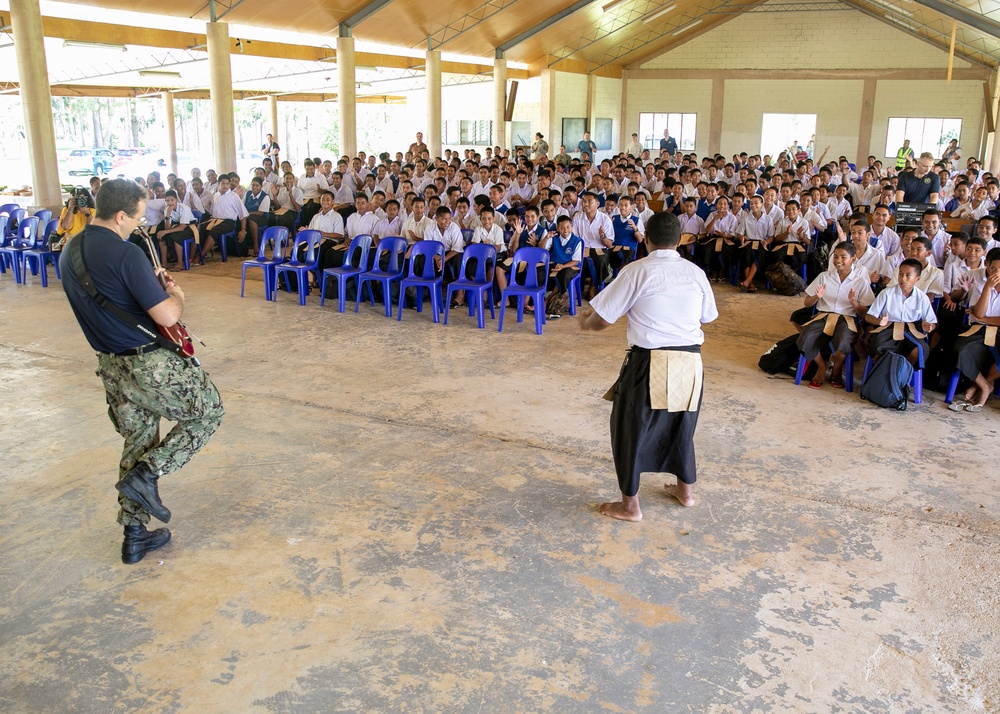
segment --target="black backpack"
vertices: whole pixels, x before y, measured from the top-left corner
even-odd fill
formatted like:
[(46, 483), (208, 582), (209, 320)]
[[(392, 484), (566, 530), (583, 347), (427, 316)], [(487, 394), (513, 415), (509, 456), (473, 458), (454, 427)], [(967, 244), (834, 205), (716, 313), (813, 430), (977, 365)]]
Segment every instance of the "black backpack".
[[(797, 344), (798, 335), (791, 335), (773, 345), (759, 358), (758, 367), (770, 375), (785, 374), (791, 376), (795, 375), (800, 354)], [(816, 373), (816, 363), (811, 361), (806, 366), (803, 377), (809, 379)]]
[(908, 392), (908, 387), (913, 375), (913, 367), (905, 357), (893, 352), (889, 352), (882, 355), (861, 386), (860, 393), (861, 398), (883, 407), (903, 411), (907, 410)]
[(765, 276), (771, 285), (771, 289), (779, 294), (787, 296), (792, 296), (797, 295), (805, 290), (805, 284), (801, 277), (789, 266), (781, 261), (768, 268), (765, 272)]

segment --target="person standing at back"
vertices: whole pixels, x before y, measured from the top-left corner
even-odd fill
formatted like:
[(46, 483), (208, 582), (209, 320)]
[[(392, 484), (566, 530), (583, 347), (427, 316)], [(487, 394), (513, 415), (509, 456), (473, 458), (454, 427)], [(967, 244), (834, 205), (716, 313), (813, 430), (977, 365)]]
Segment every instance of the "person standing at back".
[(599, 512), (619, 520), (636, 521), (643, 519), (638, 496), (641, 472), (673, 473), (677, 484), (666, 484), (666, 493), (688, 508), (697, 504), (691, 489), (696, 480), (694, 437), (703, 395), (703, 373), (700, 347), (704, 340), (702, 325), (719, 317), (714, 296), (704, 272), (677, 252), (681, 228), (677, 216), (660, 212), (650, 219), (645, 229), (649, 255), (622, 268), (617, 278), (589, 303), (592, 310), (584, 315), (580, 325), (582, 331), (604, 331), (623, 316), (628, 315), (627, 339), (630, 347), (616, 383), (606, 398), (612, 395), (611, 432), (612, 452), (622, 497), (621, 502), (603, 503)]
[[(185, 358), (150, 337), (160, 328), (177, 325), (186, 303), (183, 291), (168, 277), (165, 289), (140, 248), (127, 240), (145, 216), (145, 191), (130, 181), (118, 179), (107, 182), (98, 193), (94, 222), (78, 235), (60, 257), (62, 284), (76, 318), (91, 347), (97, 352), (98, 374), (104, 382), (109, 418), (125, 442), (118, 472), (118, 522), (125, 527), (121, 558), (126, 565), (139, 562), (147, 552), (163, 547), (171, 539), (168, 529), (146, 530), (151, 516), (166, 524), (172, 516), (158, 495), (158, 479), (183, 467), (203, 447), (220, 425), (225, 412), (219, 392), (196, 360)], [(86, 285), (91, 283), (97, 293), (130, 317), (131, 325), (97, 302)], [(161, 441), (159, 428), (161, 418), (176, 424)]]

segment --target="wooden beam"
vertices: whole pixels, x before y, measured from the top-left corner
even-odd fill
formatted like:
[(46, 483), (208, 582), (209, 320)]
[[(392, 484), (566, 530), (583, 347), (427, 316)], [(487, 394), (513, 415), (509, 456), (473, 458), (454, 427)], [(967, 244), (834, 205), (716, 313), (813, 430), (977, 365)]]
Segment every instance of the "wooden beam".
[(957, 28), (957, 22), (952, 22), (952, 30), (950, 40), (947, 71), (947, 82), (950, 84), (952, 80), (952, 75), (955, 52), (955, 47)]
[(591, 75), (615, 79), (621, 79), (623, 67), (615, 65), (608, 65), (591, 70), (591, 64), (584, 60), (577, 60), (565, 58), (560, 59), (550, 55), (546, 55), (530, 65), (528, 72), (533, 76), (539, 76), (542, 69), (549, 69), (557, 71), (578, 74)]
[(990, 81), (984, 81), (983, 84), (985, 115), (985, 126), (987, 134), (995, 132), (995, 119), (993, 109), (993, 91)]
[[(695, 79), (710, 80), (719, 77), (727, 79), (757, 79), (780, 80), (849, 79), (862, 80), (867, 79), (924, 80), (946, 80), (948, 70), (941, 68), (914, 68), (912, 69), (793, 69), (779, 70), (771, 69), (749, 70), (648, 69), (629, 70), (629, 79)], [(984, 67), (954, 68), (953, 78), (957, 80), (972, 80), (985, 81), (994, 74)]]
[[(93, 42), (188, 50), (194, 48), (204, 50), (207, 42), (205, 34), (171, 31), (51, 17), (45, 16), (43, 20), (43, 32), (46, 37), (82, 42)], [(304, 61), (335, 60), (336, 52), (329, 48), (254, 40), (241, 40), (231, 37), (231, 54)], [(403, 69), (421, 69), (424, 64), (424, 58), (369, 52), (357, 52), (355, 65)], [(492, 73), (492, 57), (487, 64), (442, 61), (442, 72), (455, 74)], [(527, 79), (532, 76), (528, 70), (510, 68), (507, 75), (511, 79)]]
[[(172, 91), (175, 99), (209, 99), (210, 95), (207, 89), (184, 90), (180, 89), (147, 87), (140, 88), (98, 85), (61, 84), (51, 86), (51, 96), (127, 98), (157, 97), (163, 91)], [(284, 94), (274, 94), (279, 102), (313, 102), (336, 101), (337, 93), (320, 93), (299, 92)], [(399, 95), (367, 95), (356, 97), (356, 103), (369, 104), (406, 104), (406, 97)], [(266, 92), (234, 90), (234, 99), (243, 101), (264, 100), (270, 95)], [(4, 82), (0, 87), (0, 94), (17, 94), (20, 88), (16, 82)]]

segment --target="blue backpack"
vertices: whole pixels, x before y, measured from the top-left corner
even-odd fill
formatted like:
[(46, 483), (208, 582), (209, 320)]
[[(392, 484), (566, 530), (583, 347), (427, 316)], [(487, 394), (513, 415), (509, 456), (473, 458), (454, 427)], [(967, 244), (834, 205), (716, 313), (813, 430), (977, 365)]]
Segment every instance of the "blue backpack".
[(908, 387), (913, 375), (913, 367), (907, 359), (895, 352), (888, 352), (881, 357), (875, 365), (862, 385), (860, 391), (861, 398), (883, 407), (903, 411), (907, 410), (908, 394)]

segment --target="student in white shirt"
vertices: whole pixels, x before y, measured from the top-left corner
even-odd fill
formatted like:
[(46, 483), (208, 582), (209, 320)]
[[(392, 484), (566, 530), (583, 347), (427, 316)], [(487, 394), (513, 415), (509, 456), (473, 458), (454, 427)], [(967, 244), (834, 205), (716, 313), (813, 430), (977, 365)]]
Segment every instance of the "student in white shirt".
[(303, 194), (304, 203), (302, 207), (302, 222), (308, 224), (320, 209), (320, 195), (323, 191), (328, 190), (328, 184), (324, 176), (318, 173), (312, 160), (307, 159), (304, 163), (305, 172), (298, 178), (298, 186)]
[(742, 279), (739, 283), (741, 290), (755, 294), (757, 290), (753, 282), (758, 269), (758, 264), (762, 263), (766, 257), (767, 248), (773, 236), (773, 225), (770, 217), (763, 210), (763, 200), (762, 196), (755, 194), (750, 197), (750, 211), (743, 211), (743, 217), (737, 229), (737, 234), (740, 240), (739, 249), (740, 268)]
[(854, 318), (867, 312), (867, 308), (874, 300), (867, 273), (853, 270), (855, 246), (845, 241), (836, 246), (833, 253), (833, 268), (819, 275), (806, 289), (805, 308), (817, 307), (817, 315), (803, 326), (797, 344), (805, 359), (816, 363), (817, 370), (808, 387), (819, 390), (825, 381), (827, 360), (821, 352), (828, 347), (833, 353), (833, 367), (830, 380), (831, 387), (841, 388), (845, 387), (842, 375), (845, 361), (852, 352), (858, 337), (858, 333)]
[(699, 240), (698, 247), (699, 261), (711, 280), (721, 283), (726, 281), (726, 275), (735, 258), (735, 248), (738, 225), (736, 217), (729, 210), (730, 205), (728, 197), (720, 196), (715, 202), (715, 212), (711, 213), (705, 225), (706, 236)]
[[(939, 298), (943, 296), (943, 272), (934, 265), (931, 250), (931, 241), (923, 235), (914, 236), (911, 242), (908, 257), (918, 260), (921, 264), (922, 269), (917, 286), (932, 299)], [(891, 288), (895, 283), (895, 278), (888, 284)], [(908, 229), (902, 238), (904, 243), (908, 233)]]
[(375, 226), (379, 219), (371, 210), (372, 206), (363, 192), (355, 198), (355, 212), (349, 216), (345, 224), (345, 239), (347, 242), (360, 235), (372, 235)]
[(950, 234), (941, 228), (940, 215), (936, 209), (928, 209), (923, 213), (921, 221), (923, 228), (923, 236), (930, 240), (932, 248), (932, 257), (934, 265), (939, 269), (943, 267), (945, 263), (947, 250), (950, 243)]
[[(164, 195), (165, 206), (164, 219), (156, 227), (154, 238), (159, 251), (161, 264), (167, 262), (166, 248), (171, 246), (171, 252), (176, 255), (175, 244), (189, 238), (196, 238), (195, 231), (197, 222), (189, 207), (178, 201), (177, 191), (169, 190)], [(171, 262), (176, 262), (175, 256)]]
[(874, 246), (880, 248), (889, 260), (901, 251), (899, 235), (886, 225), (891, 215), (888, 207), (882, 204), (877, 204), (873, 211), (873, 217), (869, 239)]
[(426, 210), (426, 204), (423, 198), (417, 197), (413, 199), (411, 207), (412, 211), (411, 215), (403, 223), (401, 230), (401, 236), (405, 238), (408, 244), (423, 240), (425, 232), (432, 222), (425, 214)]
[[(799, 202), (790, 199), (785, 206), (785, 216), (774, 224), (774, 235), (770, 245), (769, 264), (774, 264), (778, 262), (786, 262), (797, 274), (801, 269), (807, 246), (811, 240), (812, 230), (800, 213)], [(851, 256), (853, 264), (853, 250)]]
[(221, 236), (236, 230), (236, 244), (245, 246), (247, 233), (246, 225), (248, 212), (244, 204), (235, 191), (230, 190), (230, 174), (224, 174), (218, 177), (218, 192), (212, 202), (212, 220), (205, 224), (206, 228), (203, 238), (202, 248), (203, 254), (208, 254)]
[[(868, 353), (875, 359), (888, 352), (895, 352), (906, 357), (915, 367), (918, 363), (918, 344), (925, 360), (929, 353), (928, 335), (935, 327), (938, 322), (928, 295), (916, 287), (922, 269), (918, 260), (906, 259), (899, 266), (896, 285), (881, 292), (875, 299), (865, 316), (866, 321), (875, 328), (870, 330), (868, 341)], [(907, 333), (911, 339), (904, 338)]]
[(273, 214), (272, 219), (275, 224), (289, 229), (290, 235), (294, 235), (294, 228), (298, 213), (304, 201), (303, 194), (296, 184), (296, 178), (293, 173), (289, 172), (283, 176), (283, 183), (277, 190), (273, 204)]
[[(892, 279), (894, 272), (881, 249), (871, 245), (869, 239), (869, 226), (866, 220), (859, 219), (852, 222), (850, 229), (850, 240), (856, 251), (853, 262), (854, 268), (863, 267), (868, 273), (872, 284), (885, 286)], [(833, 269), (833, 256), (831, 255), (828, 268)]]
[[(436, 209), (434, 220), (424, 233), (424, 240), (441, 242), (444, 246), (445, 254), (443, 264), (435, 266), (443, 271), (445, 288), (444, 292), (447, 294), (447, 285), (458, 279), (465, 242), (460, 229), (452, 220), (451, 210), (446, 206), (440, 206)], [(463, 303), (464, 293), (457, 295), (450, 307), (456, 307)]]
[(385, 217), (378, 221), (375, 226), (372, 233), (375, 243), (388, 236), (400, 236), (402, 227), (402, 218), (399, 214), (399, 202), (394, 199), (389, 199), (385, 205)]
[(598, 285), (604, 282), (609, 269), (609, 261), (608, 250), (614, 245), (614, 229), (610, 217), (599, 209), (599, 204), (596, 194), (585, 192), (582, 199), (582, 209), (573, 219), (573, 232), (584, 241), (584, 258), (591, 260), (594, 267), (595, 276), (589, 292), (595, 295)]
[(973, 381), (962, 400), (956, 400), (948, 407), (954, 411), (979, 412), (992, 392), (996, 381), (1000, 375), (988, 343), (995, 343), (997, 329), (1000, 325), (1000, 249), (993, 249), (986, 255), (986, 268), (974, 283), (969, 298), (971, 327), (956, 340), (955, 349), (958, 355), (957, 365), (962, 374)]

